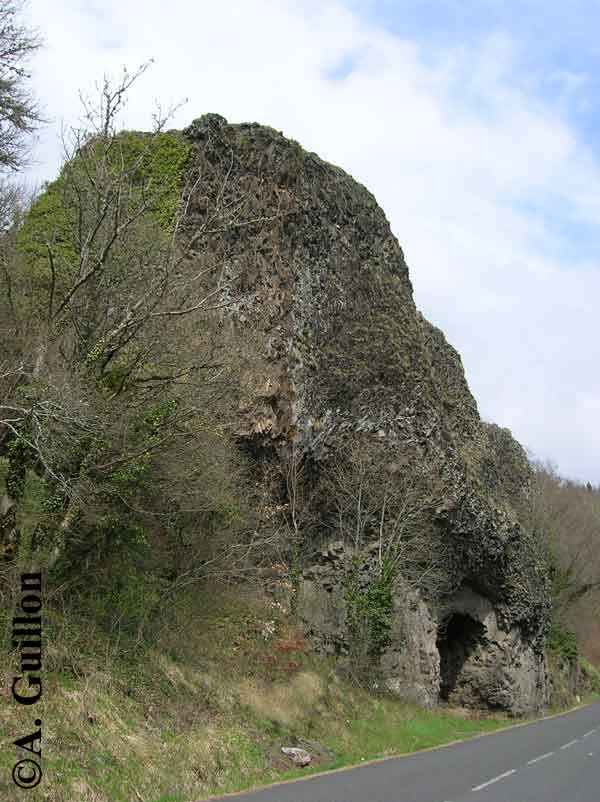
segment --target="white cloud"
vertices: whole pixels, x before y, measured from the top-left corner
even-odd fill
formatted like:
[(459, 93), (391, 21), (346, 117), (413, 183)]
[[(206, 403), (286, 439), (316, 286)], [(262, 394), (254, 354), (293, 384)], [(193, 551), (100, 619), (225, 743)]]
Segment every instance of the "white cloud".
[[(367, 23), (340, 3), (255, 0), (222, 3), (145, 0), (53, 3), (31, 0), (31, 12), (48, 44), (37, 60), (35, 75), (40, 94), (55, 117), (72, 121), (78, 116), (77, 89), (88, 89), (104, 74), (154, 58), (157, 62), (132, 94), (126, 117), (128, 127), (147, 127), (156, 97), (166, 103), (190, 97), (175, 123), (182, 126), (206, 111), (217, 111), (232, 121), (255, 120), (271, 125), (344, 168), (373, 191), (386, 212), (407, 256), (419, 308), (444, 331), (463, 356), (467, 375), (483, 416), (510, 427), (521, 441), (542, 456), (552, 457), (564, 472), (600, 483), (600, 374), (600, 353), (595, 304), (600, 295), (600, 260), (562, 229), (558, 231), (542, 210), (559, 208), (568, 222), (580, 221), (600, 232), (600, 166), (556, 107), (545, 106), (534, 91), (535, 82), (522, 75), (516, 45), (505, 35), (491, 35), (474, 48), (458, 47), (425, 59), (419, 43), (402, 40)], [(49, 177), (56, 171), (59, 150), (56, 127), (46, 134), (39, 147), (40, 174)], [(562, 82), (583, 94), (586, 85), (567, 76)], [(352, 64), (339, 80), (331, 77), (342, 64)], [(566, 261), (564, 252), (579, 254)]]

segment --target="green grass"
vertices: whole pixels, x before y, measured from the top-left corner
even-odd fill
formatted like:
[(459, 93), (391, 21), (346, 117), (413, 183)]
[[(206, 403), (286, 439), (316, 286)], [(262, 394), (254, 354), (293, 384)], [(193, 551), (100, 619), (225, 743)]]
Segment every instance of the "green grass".
[[(56, 622), (53, 641), (48, 646), (47, 676), (42, 709), (36, 711), (44, 721), (44, 780), (39, 788), (28, 791), (27, 798), (35, 802), (132, 802), (189, 802), (214, 794), (232, 792), (392, 755), (398, 755), (489, 732), (511, 723), (505, 718), (472, 717), (448, 711), (427, 711), (390, 696), (374, 695), (337, 677), (329, 660), (311, 654), (284, 615), (265, 599), (227, 597), (213, 592), (180, 597), (138, 651), (115, 652), (115, 642), (89, 620)], [(9, 778), (14, 756), (9, 742), (26, 731), (29, 712), (10, 703), (0, 707), (0, 798), (5, 802), (21, 800), (11, 783), (2, 789), (2, 779)], [(297, 744), (300, 738), (318, 742), (336, 756), (304, 769), (290, 768), (281, 754), (280, 746)], [(3, 659), (0, 679), (5, 687), (15, 666)], [(274, 635), (264, 637), (264, 622), (275, 621)]]
[(496, 729), (507, 724), (505, 719), (492, 719), (466, 720), (448, 713), (430, 712), (397, 704), (397, 700), (386, 699), (376, 703), (376, 707), (371, 716), (352, 721), (349, 727), (349, 737), (346, 743), (342, 740), (338, 747), (338, 751), (343, 754), (346, 762), (356, 762), (389, 754), (400, 754), (433, 747), (456, 740)]
[(581, 657), (580, 661), (583, 689), (583, 702), (589, 702), (600, 699), (600, 670), (586, 658)]

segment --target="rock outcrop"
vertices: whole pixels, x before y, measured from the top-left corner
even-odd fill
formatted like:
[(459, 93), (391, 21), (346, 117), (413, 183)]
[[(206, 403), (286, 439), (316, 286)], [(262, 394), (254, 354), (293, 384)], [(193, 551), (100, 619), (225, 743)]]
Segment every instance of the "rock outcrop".
[(429, 500), (419, 526), (443, 552), (444, 581), (429, 589), (426, 569), (417, 583), (407, 576), (402, 559), (396, 561), (380, 652), (371, 651), (386, 687), (427, 705), (442, 700), (521, 713), (544, 705), (547, 693), (543, 647), (550, 611), (549, 577), (521, 517), (528, 500), (530, 474), (526, 455), (507, 430), (482, 422), (466, 382), (460, 357), (440, 332), (417, 311), (404, 255), (373, 195), (349, 176), (268, 127), (255, 124), (231, 125), (217, 115), (205, 115), (184, 131), (195, 148), (184, 231), (196, 260), (203, 264), (209, 254), (220, 262), (221, 298), (229, 303), (223, 322), (242, 332), (254, 354), (246, 378), (247, 395), (240, 409), (239, 442), (267, 465), (301, 454), (308, 465), (313, 517), (325, 522), (304, 531), (303, 572), (299, 583), (298, 612), (317, 648), (336, 654), (342, 663), (353, 652), (347, 577), (360, 575), (359, 593), (382, 573), (383, 559), (367, 526), (362, 543), (334, 542), (325, 525), (332, 513), (331, 492), (322, 484), (331, 464), (342, 465), (357, 442), (372, 450), (375, 468), (386, 482), (420, 479), (409, 484)]

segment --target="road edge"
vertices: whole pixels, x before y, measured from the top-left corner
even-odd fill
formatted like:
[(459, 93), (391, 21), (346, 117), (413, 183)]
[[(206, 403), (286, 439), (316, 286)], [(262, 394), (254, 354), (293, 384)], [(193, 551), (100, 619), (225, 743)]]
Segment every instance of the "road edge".
[(542, 716), (524, 721), (520, 721), (491, 731), (456, 739), (446, 743), (420, 749), (395, 755), (388, 755), (359, 762), (332, 769), (316, 772), (306, 776), (286, 779), (247, 788), (243, 790), (193, 800), (189, 802), (218, 802), (222, 800), (234, 799), (246, 794), (255, 793), (281, 786), (310, 781), (315, 778), (336, 774), (369, 765), (407, 758), (416, 755), (443, 749), (468, 741), (489, 737), (506, 731), (565, 716), (600, 702), (600, 697), (591, 701), (585, 702), (563, 711)]

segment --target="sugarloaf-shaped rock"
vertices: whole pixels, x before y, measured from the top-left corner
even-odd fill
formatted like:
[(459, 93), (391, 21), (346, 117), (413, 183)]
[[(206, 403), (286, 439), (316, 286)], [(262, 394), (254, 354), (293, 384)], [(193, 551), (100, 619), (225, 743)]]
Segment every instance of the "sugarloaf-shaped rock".
[[(364, 657), (374, 662), (385, 686), (428, 705), (442, 699), (459, 704), (491, 707), (520, 713), (544, 706), (548, 692), (543, 647), (550, 614), (549, 579), (525, 521), (531, 474), (524, 451), (507, 430), (482, 422), (464, 376), (460, 356), (416, 309), (408, 270), (400, 247), (372, 194), (338, 167), (332, 166), (272, 129), (258, 124), (229, 124), (219, 115), (205, 115), (183, 131), (193, 151), (183, 236), (190, 245), (192, 261), (219, 260), (224, 323), (241, 331), (252, 352), (246, 378), (247, 396), (239, 411), (238, 441), (256, 460), (273, 503), (290, 503), (284, 481), (273, 480), (277, 466), (303, 462), (297, 478), (305, 505), (296, 536), (301, 563), (295, 602), (304, 628), (318, 649), (336, 655), (342, 667), (358, 655), (356, 638), (365, 637)], [(344, 506), (344, 498), (359, 498), (364, 489), (364, 515)], [(429, 585), (425, 541), (434, 550)], [(392, 596), (380, 599), (374, 589), (388, 587)], [(360, 616), (369, 629), (361, 634)]]

